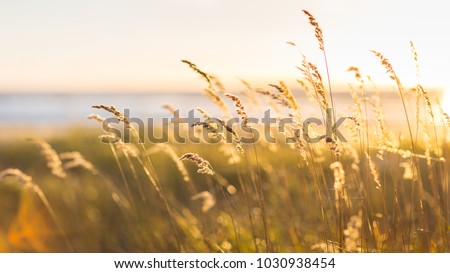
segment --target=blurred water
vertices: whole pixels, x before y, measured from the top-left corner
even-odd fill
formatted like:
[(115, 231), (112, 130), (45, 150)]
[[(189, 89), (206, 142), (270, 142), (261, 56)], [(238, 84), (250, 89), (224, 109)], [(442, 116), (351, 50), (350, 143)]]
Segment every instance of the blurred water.
[(164, 104), (169, 103), (183, 111), (187, 111), (196, 105), (205, 105), (209, 104), (208, 99), (202, 96), (193, 94), (164, 94), (159, 93), (155, 94), (0, 94), (0, 125), (59, 125), (67, 123), (74, 123), (82, 125), (88, 125), (93, 123), (85, 117), (94, 112), (101, 113), (102, 116), (107, 116), (107, 114), (94, 109), (90, 106), (100, 104), (114, 105), (118, 110), (130, 109), (130, 116), (144, 118), (160, 118), (168, 115), (168, 111), (162, 107)]
[[(101, 104), (115, 105), (118, 110), (130, 109), (130, 117), (153, 118), (157, 121), (163, 117), (171, 117), (168, 111), (161, 106), (168, 103), (180, 110), (181, 116), (187, 116), (188, 111), (197, 107), (205, 109), (212, 115), (219, 115), (219, 111), (211, 101), (202, 93), (164, 93), (132, 94), (125, 93), (117, 94), (51, 94), (33, 93), (27, 94), (18, 93), (14, 94), (0, 94), (0, 126), (28, 126), (32, 125), (41, 126), (54, 126), (66, 124), (93, 125), (92, 121), (87, 120), (86, 116), (94, 112), (99, 113), (103, 116), (109, 116), (105, 113), (91, 108), (92, 105)], [(386, 121), (400, 123), (404, 121), (403, 109), (398, 94), (394, 93), (384, 93), (382, 98)], [(344, 115), (351, 114), (348, 108), (354, 104), (348, 93), (342, 93), (336, 92), (334, 96), (337, 113)], [(308, 101), (304, 94), (297, 98), (304, 118), (319, 115), (317, 105)], [(230, 104), (230, 110), (234, 107)]]

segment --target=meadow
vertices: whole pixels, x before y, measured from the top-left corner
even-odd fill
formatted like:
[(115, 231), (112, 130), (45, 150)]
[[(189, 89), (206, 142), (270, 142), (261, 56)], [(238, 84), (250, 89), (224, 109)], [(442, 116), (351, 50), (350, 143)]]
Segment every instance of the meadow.
[[(201, 121), (179, 127), (183, 135), (209, 136), (213, 141), (178, 143), (173, 126), (169, 128), (168, 142), (155, 144), (142, 137), (135, 124), (126, 117), (121, 110), (109, 105), (94, 105), (90, 119), (99, 125), (96, 129), (74, 127), (44, 139), (31, 134), (2, 140), (0, 146), (0, 251), (7, 252), (448, 252), (450, 248), (449, 146), (447, 137), (450, 124), (450, 118), (436, 98), (419, 82), (414, 86), (404, 86), (389, 59), (379, 52), (373, 50), (374, 65), (380, 65), (397, 89), (396, 99), (403, 119), (402, 125), (388, 123), (385, 117), (381, 90), (355, 66), (349, 66), (348, 72), (355, 77), (347, 89), (353, 100), (352, 105), (338, 105), (350, 110), (339, 129), (325, 124), (338, 122), (341, 117), (333, 98), (333, 84), (329, 79), (328, 71), (319, 71), (318, 66), (304, 56), (299, 55), (298, 80), (301, 91), (294, 91), (281, 81), (260, 89), (243, 80), (246, 92), (237, 93), (227, 90), (218, 79), (199, 64), (186, 60), (181, 62), (205, 84), (204, 93), (222, 113), (222, 117), (211, 116), (201, 108), (196, 109)], [(251, 116), (269, 109), (274, 113), (275, 122), (269, 130), (277, 141), (261, 139), (252, 143), (244, 143), (241, 138), (255, 131), (264, 136), (265, 128), (251, 122)], [(328, 67), (325, 42), (318, 22), (309, 12), (304, 11), (323, 56), (322, 62)], [(310, 123), (302, 111), (304, 103), (313, 104), (323, 125)], [(411, 42), (411, 58), (420, 69), (420, 56)], [(305, 92), (310, 100), (298, 102), (295, 92)], [(121, 139), (116, 133), (120, 129), (130, 134), (130, 140)], [(168, 101), (164, 107), (173, 115), (177, 108)], [(229, 126), (226, 120), (238, 116), (240, 124)], [(281, 129), (279, 121), (287, 118), (292, 121)], [(118, 124), (107, 124), (104, 118), (114, 118)], [(158, 132), (162, 128), (149, 128)]]

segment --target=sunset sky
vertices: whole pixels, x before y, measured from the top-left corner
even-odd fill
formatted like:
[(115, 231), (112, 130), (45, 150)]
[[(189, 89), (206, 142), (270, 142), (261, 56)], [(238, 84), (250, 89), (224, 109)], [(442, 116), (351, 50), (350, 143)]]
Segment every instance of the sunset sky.
[(369, 53), (370, 48), (381, 51), (389, 58), (405, 84), (415, 84), (415, 66), (409, 50), (409, 40), (414, 41), (419, 54), (422, 82), (432, 87), (449, 87), (450, 41), (447, 31), (450, 23), (446, 1), (430, 0), (426, 1), (358, 0), (329, 1), (321, 0), (270, 0), (189, 0), (80, 0), (72, 1), (50, 0), (0, 0), (0, 92), (144, 92), (167, 91), (200, 91), (204, 85), (199, 78), (182, 63), (180, 59), (188, 59), (207, 71), (218, 76), (232, 90), (242, 89), (238, 76), (261, 88), (282, 79), (295, 88), (294, 81), (298, 74), (295, 67), (300, 62), (299, 51), (285, 43), (293, 40), (310, 60), (322, 67), (323, 62), (314, 37), (314, 32), (301, 10), (306, 9), (315, 15), (323, 29), (333, 84), (344, 86), (350, 77), (345, 71), (349, 65), (359, 66), (363, 73), (372, 75), (377, 82), (389, 82), (377, 59)]

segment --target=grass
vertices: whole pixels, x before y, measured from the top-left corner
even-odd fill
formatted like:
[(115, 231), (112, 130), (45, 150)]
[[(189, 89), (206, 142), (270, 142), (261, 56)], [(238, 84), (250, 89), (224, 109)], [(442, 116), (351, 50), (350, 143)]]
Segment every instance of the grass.
[[(193, 130), (199, 134), (206, 132), (215, 137), (216, 143), (178, 143), (172, 131), (166, 144), (144, 142), (137, 129), (118, 109), (107, 105), (95, 105), (97, 113), (117, 118), (132, 135), (131, 144), (118, 141), (112, 130), (76, 128), (45, 140), (39, 139), (14, 138), (0, 142), (0, 191), (0, 251), (11, 252), (365, 252), (449, 252), (449, 146), (447, 142), (449, 118), (440, 105), (419, 82), (414, 88), (405, 88), (388, 59), (377, 51), (372, 51), (398, 88), (398, 103), (404, 110), (405, 124), (401, 130), (384, 119), (384, 111), (380, 91), (368, 92), (368, 86), (372, 84), (355, 66), (348, 69), (356, 77), (349, 87), (353, 105), (335, 105), (328, 68), (326, 72), (326, 86), (319, 68), (304, 56), (298, 67), (300, 75), (299, 82), (311, 102), (297, 101), (295, 93), (283, 82), (268, 85), (268, 89), (258, 89), (243, 81), (248, 90), (239, 94), (226, 91), (217, 79), (190, 61), (182, 61), (205, 81), (205, 93), (222, 112), (223, 119), (211, 119), (209, 114), (199, 108), (198, 113), (206, 119), (193, 125)], [(264, 133), (264, 128), (251, 123), (249, 110), (261, 111), (271, 108), (279, 119), (292, 118), (283, 133), (274, 134), (278, 142), (261, 141), (247, 144), (240, 137)], [(353, 113), (343, 124), (347, 143), (340, 140), (338, 131), (333, 128), (306, 123), (301, 110), (304, 103), (316, 104), (325, 125), (328, 117), (332, 122), (340, 120), (338, 110), (349, 106)], [(324, 63), (328, 67), (322, 31), (316, 19), (308, 12), (304, 11), (314, 29)], [(226, 121), (234, 111), (242, 123), (240, 128), (227, 126)], [(89, 118), (101, 123), (105, 120), (97, 114)], [(411, 43), (414, 60), (418, 63), (417, 53)], [(319, 141), (309, 141), (315, 135)], [(291, 143), (281, 142), (288, 137)]]

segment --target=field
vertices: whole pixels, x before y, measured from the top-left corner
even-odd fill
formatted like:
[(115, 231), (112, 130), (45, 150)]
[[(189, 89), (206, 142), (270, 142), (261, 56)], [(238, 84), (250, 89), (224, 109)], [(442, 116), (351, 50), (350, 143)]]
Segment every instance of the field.
[[(147, 128), (129, 120), (120, 109), (100, 103), (93, 108), (92, 121), (96, 128), (73, 128), (45, 137), (36, 137), (32, 131), (0, 140), (0, 251), (7, 252), (450, 252), (449, 144), (447, 140), (450, 118), (439, 102), (419, 81), (415, 87), (403, 86), (388, 58), (373, 50), (374, 65), (380, 65), (397, 89), (398, 106), (404, 122), (400, 125), (387, 122), (381, 91), (357, 67), (350, 67), (348, 72), (355, 77), (348, 90), (353, 100), (352, 105), (335, 105), (333, 98), (333, 83), (329, 82), (328, 71), (321, 71), (304, 56), (299, 56), (299, 83), (310, 100), (299, 102), (295, 93), (284, 82), (272, 83), (267, 88), (259, 89), (244, 81), (247, 91), (239, 94), (230, 92), (206, 69), (185, 59), (181, 62), (205, 83), (204, 93), (221, 112), (223, 117), (212, 117), (201, 108), (195, 109), (202, 120), (190, 124), (170, 125), (167, 132), (168, 142), (156, 144), (143, 135), (143, 131), (162, 132), (162, 127)], [(324, 58), (316, 61), (327, 65), (326, 45), (319, 24), (311, 14), (305, 12)], [(253, 116), (269, 109), (273, 114), (274, 121), (269, 128), (254, 122)], [(304, 117), (302, 103), (314, 104), (321, 115), (314, 119)], [(333, 109), (351, 108), (352, 115), (343, 117)], [(419, 56), (411, 42), (411, 59), (420, 64)], [(168, 113), (176, 115), (176, 106), (166, 105)], [(186, 143), (179, 143), (178, 135), (191, 137)], [(233, 116), (240, 120), (232, 126), (227, 121)]]

